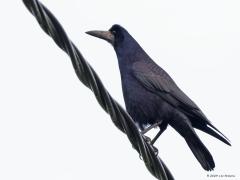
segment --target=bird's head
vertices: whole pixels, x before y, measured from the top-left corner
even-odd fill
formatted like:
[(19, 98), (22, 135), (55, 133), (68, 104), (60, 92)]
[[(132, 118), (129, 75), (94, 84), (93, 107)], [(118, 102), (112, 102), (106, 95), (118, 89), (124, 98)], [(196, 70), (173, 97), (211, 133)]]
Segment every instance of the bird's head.
[(86, 33), (92, 36), (97, 37), (101, 39), (105, 40), (111, 44), (112, 44), (114, 48), (121, 46), (128, 41), (130, 40), (128, 39), (133, 39), (130, 35), (124, 28), (119, 25), (114, 24), (108, 31), (101, 31), (97, 30), (91, 31), (87, 31)]
[(115, 24), (107, 31), (91, 31), (85, 32), (88, 34), (92, 36), (97, 37), (101, 39), (105, 40), (111, 44), (112, 44), (117, 55), (119, 61), (121, 65), (122, 63), (127, 64), (132, 63), (140, 59), (141, 58), (134, 58), (140, 54), (148, 56), (137, 42), (128, 32), (128, 31), (121, 26)]

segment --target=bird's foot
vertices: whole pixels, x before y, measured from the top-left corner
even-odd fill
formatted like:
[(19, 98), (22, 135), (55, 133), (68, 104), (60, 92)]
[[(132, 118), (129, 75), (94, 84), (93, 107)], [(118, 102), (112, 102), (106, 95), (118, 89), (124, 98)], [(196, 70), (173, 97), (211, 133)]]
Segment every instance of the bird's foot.
[(143, 137), (146, 142), (151, 144), (151, 139), (149, 137), (142, 134)]
[[(153, 145), (152, 140), (147, 136), (142, 134), (142, 136), (147, 143), (151, 146), (156, 156), (158, 156), (158, 152), (159, 152), (157, 148), (154, 146)], [(141, 154), (139, 154), (139, 157), (142, 161), (142, 157)]]
[[(153, 149), (156, 156), (158, 155), (158, 150), (154, 145), (153, 147), (153, 143), (151, 139), (147, 136), (143, 135), (143, 137), (148, 144), (150, 144)], [(140, 159), (143, 159), (141, 157), (140, 155)]]
[[(159, 151), (158, 150), (155, 146), (151, 146), (154, 152), (155, 156), (158, 156)], [(142, 161), (143, 159), (141, 155), (142, 154), (139, 154), (139, 157)], [(151, 140), (150, 143), (148, 144), (151, 144)], [(150, 139), (150, 138), (149, 137), (149, 139)]]
[(158, 152), (159, 152), (157, 148), (154, 146), (152, 146), (154, 151), (155, 155), (158, 156)]

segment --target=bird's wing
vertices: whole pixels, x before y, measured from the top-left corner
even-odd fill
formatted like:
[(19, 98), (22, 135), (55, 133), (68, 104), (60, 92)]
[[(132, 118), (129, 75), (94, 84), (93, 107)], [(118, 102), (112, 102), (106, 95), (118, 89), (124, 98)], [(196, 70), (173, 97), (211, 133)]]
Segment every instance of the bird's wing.
[(133, 74), (138, 81), (146, 88), (150, 91), (159, 95), (166, 101), (175, 107), (180, 107), (184, 109), (200, 110), (196, 104), (181, 90), (167, 73), (161, 68), (156, 64), (153, 62), (135, 62), (132, 67), (133, 73)]
[(190, 119), (193, 126), (194, 127), (199, 129), (217, 138), (230, 146), (229, 140), (215, 127), (212, 124), (203, 113), (195, 103), (180, 89), (169, 75), (165, 71), (152, 61), (148, 62), (148, 63), (139, 61), (141, 62), (135, 62), (132, 67), (134, 77), (146, 88), (150, 91), (160, 96), (164, 100), (170, 104), (174, 107), (182, 111), (191, 117)]

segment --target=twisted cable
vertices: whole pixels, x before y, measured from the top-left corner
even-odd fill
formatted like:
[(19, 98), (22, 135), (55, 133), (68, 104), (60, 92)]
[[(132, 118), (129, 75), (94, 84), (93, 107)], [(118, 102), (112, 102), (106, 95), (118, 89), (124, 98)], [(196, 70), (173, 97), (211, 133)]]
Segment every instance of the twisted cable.
[(139, 153), (147, 168), (151, 173), (155, 177), (160, 180), (172, 180), (174, 179), (167, 167), (163, 162), (158, 155), (155, 154), (154, 147), (142, 136), (134, 122), (128, 113), (113, 99), (109, 93), (105, 88), (100, 79), (92, 67), (88, 63), (84, 58), (80, 52), (68, 37), (64, 30), (58, 21), (50, 11), (40, 2), (36, 0), (23, 0), (23, 2), (27, 8), (35, 17), (41, 27), (55, 42), (60, 48), (68, 54), (71, 60), (74, 69), (77, 76), (82, 83), (90, 89), (94, 94), (98, 102), (101, 106), (110, 116), (113, 122), (122, 132), (126, 134), (132, 145), (135, 150)]

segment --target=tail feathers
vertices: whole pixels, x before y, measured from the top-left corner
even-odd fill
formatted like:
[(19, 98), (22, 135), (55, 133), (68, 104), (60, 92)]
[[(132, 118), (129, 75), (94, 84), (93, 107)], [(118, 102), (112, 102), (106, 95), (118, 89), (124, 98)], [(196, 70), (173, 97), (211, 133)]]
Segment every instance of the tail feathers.
[[(221, 132), (215, 127), (211, 124), (207, 124), (211, 127), (210, 129), (208, 126), (207, 125), (207, 130), (209, 128), (209, 132), (210, 131), (213, 131), (211, 135), (215, 137), (228, 145), (231, 146), (230, 140)], [(213, 128), (215, 131), (212, 130), (211, 128)], [(215, 132), (216, 130), (218, 133)]]
[(201, 165), (205, 170), (210, 171), (214, 169), (215, 165), (214, 161), (212, 156), (208, 150), (200, 140), (195, 133), (194, 136), (188, 137), (190, 138), (185, 138), (186, 141), (191, 150)]
[(210, 153), (201, 141), (194, 130), (190, 121), (184, 114), (177, 111), (174, 115), (175, 115), (169, 122), (169, 123), (185, 140), (191, 150), (196, 158), (204, 169), (208, 171), (210, 171), (214, 169), (215, 165), (212, 155)]
[(206, 133), (211, 135), (216, 138), (228, 145), (231, 146), (230, 140), (224, 135), (215, 127), (212, 124), (208, 123), (208, 125), (204, 124), (205, 125), (194, 125), (194, 127)]

